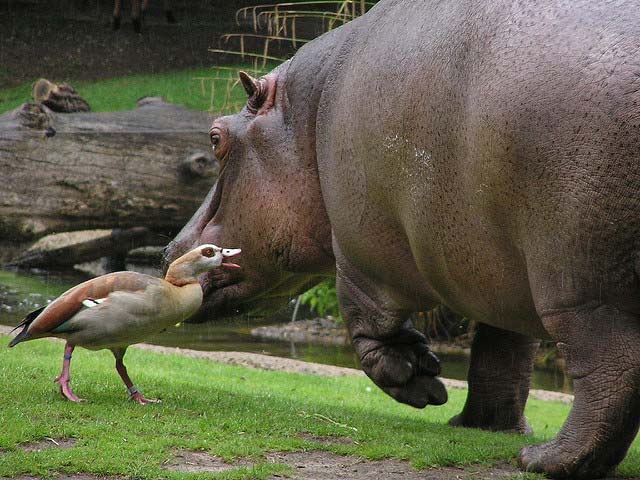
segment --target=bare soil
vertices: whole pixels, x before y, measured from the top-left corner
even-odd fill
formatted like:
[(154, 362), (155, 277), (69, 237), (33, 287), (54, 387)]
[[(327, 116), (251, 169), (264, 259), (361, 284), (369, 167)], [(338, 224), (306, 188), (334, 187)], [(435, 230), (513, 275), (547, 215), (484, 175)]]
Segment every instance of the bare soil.
[(46, 437), (36, 442), (21, 444), (19, 446), (20, 449), (26, 452), (39, 452), (46, 449), (56, 448), (63, 449), (72, 448), (76, 445), (76, 440), (72, 438), (54, 438)]
[(228, 463), (221, 459), (220, 457), (199, 451), (181, 451), (174, 454), (174, 456), (163, 465), (163, 468), (173, 471), (193, 473), (200, 473), (207, 472), (212, 473), (225, 471), (243, 467), (252, 467), (254, 463), (243, 459), (239, 459), (232, 463)]
[[(493, 467), (471, 466), (463, 468), (452, 467), (434, 468), (423, 470), (415, 470), (408, 462), (388, 459), (374, 461), (355, 456), (340, 455), (330, 452), (315, 450), (300, 452), (277, 452), (266, 455), (266, 461), (270, 463), (279, 463), (289, 465), (294, 471), (286, 477), (274, 476), (270, 479), (283, 478), (318, 480), (347, 479), (351, 480), (386, 479), (421, 480), (512, 478), (519, 475), (519, 471), (513, 466), (507, 463), (502, 463)], [(218, 457), (202, 452), (183, 451), (176, 454), (165, 466), (168, 470), (193, 473), (218, 472), (244, 467), (250, 467), (255, 464), (245, 459), (240, 459), (232, 463), (225, 462)]]
[[(79, 473), (75, 474), (57, 473), (52, 473), (53, 477), (49, 476), (46, 478), (53, 478), (56, 480), (103, 480), (108, 479), (113, 480), (120, 479), (123, 477), (100, 477), (92, 475)], [(10, 477), (14, 480), (42, 480), (42, 477), (23, 475), (15, 477)]]

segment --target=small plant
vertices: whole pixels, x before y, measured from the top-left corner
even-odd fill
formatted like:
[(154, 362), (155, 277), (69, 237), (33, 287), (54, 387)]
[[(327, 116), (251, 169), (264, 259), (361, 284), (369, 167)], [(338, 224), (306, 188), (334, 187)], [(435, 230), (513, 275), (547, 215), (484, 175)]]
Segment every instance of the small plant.
[(337, 319), (341, 318), (340, 317), (339, 307), (336, 293), (335, 278), (331, 278), (323, 281), (300, 296), (302, 305), (308, 305), (312, 312), (314, 312), (323, 317), (330, 315)]

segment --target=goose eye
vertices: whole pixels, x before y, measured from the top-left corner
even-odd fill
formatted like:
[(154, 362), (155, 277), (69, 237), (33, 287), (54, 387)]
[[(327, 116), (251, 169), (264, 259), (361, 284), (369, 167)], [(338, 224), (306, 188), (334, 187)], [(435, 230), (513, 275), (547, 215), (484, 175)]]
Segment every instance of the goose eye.
[(213, 257), (215, 253), (213, 248), (209, 247), (208, 247), (201, 250), (202, 255), (209, 258)]

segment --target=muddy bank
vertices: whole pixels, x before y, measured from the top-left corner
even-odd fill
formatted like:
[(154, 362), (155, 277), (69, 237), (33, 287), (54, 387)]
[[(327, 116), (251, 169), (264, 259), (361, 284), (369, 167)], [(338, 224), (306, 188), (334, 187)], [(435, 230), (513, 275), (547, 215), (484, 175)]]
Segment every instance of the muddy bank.
[(258, 338), (266, 340), (290, 341), (297, 343), (309, 343), (325, 345), (349, 345), (349, 340), (346, 328), (341, 324), (337, 323), (331, 316), (324, 318), (320, 318), (301, 320), (284, 324), (263, 326), (251, 329), (251, 335)]

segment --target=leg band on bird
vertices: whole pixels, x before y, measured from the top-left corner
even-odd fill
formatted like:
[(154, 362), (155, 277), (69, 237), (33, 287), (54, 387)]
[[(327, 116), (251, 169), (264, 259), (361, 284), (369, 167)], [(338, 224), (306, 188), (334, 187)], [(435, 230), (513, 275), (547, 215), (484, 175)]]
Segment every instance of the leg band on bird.
[(67, 399), (74, 402), (79, 402), (83, 400), (75, 395), (69, 386), (70, 374), (70, 363), (74, 347), (75, 346), (68, 343), (65, 345), (63, 367), (60, 375), (55, 380), (60, 386), (60, 394)]

